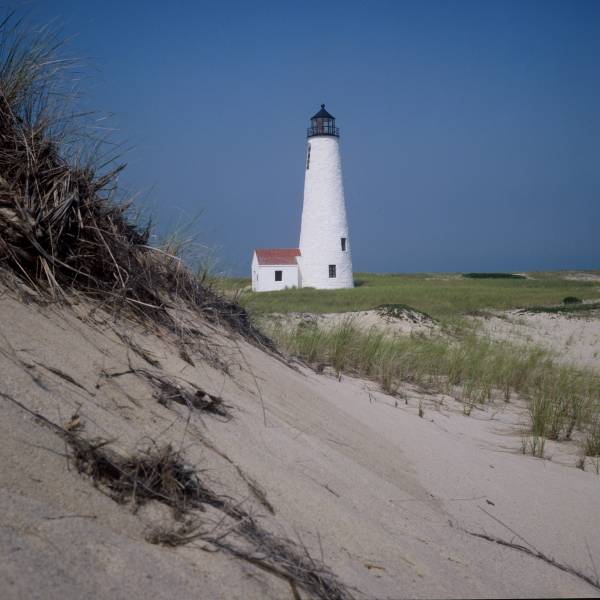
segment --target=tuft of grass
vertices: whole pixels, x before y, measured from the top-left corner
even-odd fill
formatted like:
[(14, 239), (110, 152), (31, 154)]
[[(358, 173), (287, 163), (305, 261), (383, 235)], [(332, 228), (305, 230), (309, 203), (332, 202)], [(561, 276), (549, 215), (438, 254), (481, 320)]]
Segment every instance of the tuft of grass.
[(545, 444), (545, 437), (535, 434), (531, 435), (533, 436), (523, 438), (522, 443), (522, 454), (530, 454), (535, 457), (540, 458), (544, 458)]
[[(208, 542), (223, 551), (254, 564), (287, 580), (294, 589), (298, 587), (313, 597), (328, 600), (351, 600), (353, 595), (324, 563), (311, 557), (307, 549), (286, 538), (276, 536), (262, 528), (253, 517), (228, 498), (216, 494), (201, 481), (201, 474), (193, 465), (185, 463), (180, 453), (173, 450), (171, 446), (151, 447), (146, 451), (124, 456), (109, 448), (106, 440), (90, 441), (63, 430), (62, 434), (71, 449), (71, 457), (79, 472), (87, 475), (115, 501), (121, 503), (130, 503), (134, 509), (152, 500), (160, 502), (171, 507), (176, 518), (188, 517), (182, 524), (175, 528), (160, 528), (150, 532), (146, 539), (152, 543), (174, 546), (184, 545), (197, 540)], [(204, 505), (213, 506), (223, 514), (218, 524), (208, 529), (204, 522), (189, 520), (189, 513), (203, 510)]]
[(573, 296), (568, 296), (562, 299), (563, 304), (580, 304), (584, 301), (583, 300), (577, 297)]
[(181, 456), (168, 445), (161, 448), (152, 447), (145, 451), (126, 457), (120, 455), (106, 446), (110, 443), (106, 440), (89, 441), (77, 435), (70, 435), (65, 438), (72, 449), (72, 458), (79, 472), (84, 473), (91, 477), (95, 483), (106, 487), (110, 496), (117, 502), (122, 503), (130, 502), (135, 507), (140, 506), (151, 500), (157, 500), (171, 507), (176, 515), (180, 516), (192, 508), (207, 504), (222, 507), (226, 504), (209, 490), (202, 485), (198, 474), (194, 468), (184, 463)]
[(141, 375), (146, 378), (155, 389), (158, 402), (164, 406), (168, 407), (173, 403), (179, 404), (187, 407), (222, 417), (226, 420), (231, 420), (231, 415), (230, 408), (221, 397), (209, 393), (197, 386), (188, 382), (190, 389), (166, 376), (161, 374), (144, 370), (137, 370)]
[(587, 456), (599, 458), (600, 456), (600, 415), (595, 415), (595, 417), (588, 432), (585, 442), (585, 453)]
[(398, 303), (393, 304), (385, 304), (377, 307), (377, 312), (384, 317), (400, 319), (402, 317), (417, 323), (425, 321), (433, 322), (434, 320), (431, 316), (406, 304)]
[(597, 381), (585, 371), (566, 366), (554, 365), (553, 369), (547, 369), (539, 373), (529, 385), (529, 395), (531, 399), (531, 409), (534, 434), (542, 435), (549, 439), (557, 440), (570, 438), (574, 429), (580, 427), (585, 417), (586, 408), (593, 408), (593, 401), (600, 391)]

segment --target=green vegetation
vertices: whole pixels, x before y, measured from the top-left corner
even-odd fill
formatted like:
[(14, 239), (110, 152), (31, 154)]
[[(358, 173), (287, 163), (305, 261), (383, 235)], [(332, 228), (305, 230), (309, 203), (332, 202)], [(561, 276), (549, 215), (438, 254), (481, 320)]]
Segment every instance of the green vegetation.
[(324, 329), (312, 324), (302, 323), (291, 329), (276, 325), (268, 332), (281, 348), (314, 364), (331, 365), (337, 373), (345, 372), (376, 380), (387, 393), (396, 394), (403, 382), (415, 384), (431, 391), (448, 394), (462, 402), (464, 414), (469, 415), (475, 406), (495, 400), (510, 401), (513, 393), (530, 400), (531, 438), (524, 441), (523, 450), (542, 457), (545, 439), (561, 440), (570, 439), (574, 429), (584, 430), (587, 436), (585, 444), (587, 453), (600, 453), (600, 374), (592, 370), (558, 364), (550, 353), (536, 347), (519, 346), (506, 342), (497, 342), (477, 335), (467, 329), (454, 336), (392, 336), (376, 329), (365, 331), (357, 327), (352, 318), (347, 318), (336, 327)]
[(466, 273), (462, 276), (466, 278), (477, 279), (526, 279), (526, 277), (522, 275), (515, 274), (509, 273), (493, 272), (489, 273)]
[(585, 443), (585, 455), (595, 457), (600, 457), (600, 416), (596, 415), (596, 417), (592, 424)]
[(574, 303), (555, 306), (533, 306), (523, 310), (522, 312), (539, 313), (548, 313), (553, 314), (562, 313), (560, 314), (570, 313), (596, 311), (600, 310), (600, 302), (591, 302), (589, 303), (582, 303), (580, 304)]
[(580, 304), (583, 302), (580, 298), (573, 296), (568, 296), (562, 299), (563, 304)]
[(221, 291), (226, 293), (246, 291), (251, 290), (251, 282), (250, 278), (238, 277), (226, 277), (211, 275), (207, 278), (208, 283)]
[(414, 322), (425, 321), (433, 321), (432, 317), (425, 313), (405, 304), (385, 304), (377, 307), (377, 312), (382, 316), (389, 318), (406, 318)]
[[(489, 309), (506, 310), (558, 304), (566, 296), (576, 296), (583, 299), (600, 299), (600, 283), (596, 281), (575, 281), (562, 278), (560, 273), (533, 274), (528, 279), (468, 279), (456, 274), (383, 274), (355, 273), (356, 287), (352, 289), (320, 290), (305, 288), (270, 292), (254, 293), (246, 289), (241, 291), (239, 298), (242, 304), (255, 314), (301, 312), (323, 313), (368, 310), (387, 304), (406, 304), (437, 319), (445, 319)], [(249, 288), (249, 279), (226, 280), (215, 281), (216, 288), (231, 293), (236, 289)]]

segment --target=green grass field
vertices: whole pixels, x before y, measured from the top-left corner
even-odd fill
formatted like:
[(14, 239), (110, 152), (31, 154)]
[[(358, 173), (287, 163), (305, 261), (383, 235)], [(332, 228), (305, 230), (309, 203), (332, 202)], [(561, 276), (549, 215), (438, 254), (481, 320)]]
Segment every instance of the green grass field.
[(307, 288), (286, 290), (277, 292), (254, 293), (248, 290), (250, 279), (235, 279), (219, 280), (215, 282), (216, 287), (229, 293), (239, 289), (239, 300), (250, 312), (255, 314), (301, 312), (325, 313), (330, 312), (346, 312), (372, 309), (384, 304), (407, 304), (436, 318), (450, 318), (488, 309), (509, 309), (558, 304), (567, 296), (575, 296), (584, 300), (600, 299), (600, 281), (576, 281), (565, 279), (563, 272), (549, 273), (533, 273), (526, 279), (477, 279), (465, 278), (458, 274), (387, 274), (355, 273), (355, 279), (357, 286), (353, 289), (331, 290), (319, 290)]

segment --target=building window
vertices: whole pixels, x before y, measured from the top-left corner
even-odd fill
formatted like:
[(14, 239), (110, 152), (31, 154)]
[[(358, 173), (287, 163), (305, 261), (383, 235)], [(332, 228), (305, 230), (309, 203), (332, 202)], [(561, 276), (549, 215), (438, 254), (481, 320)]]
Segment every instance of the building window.
[(336, 265), (329, 265), (329, 278), (336, 278)]
[(275, 270), (275, 281), (282, 281), (282, 271), (280, 270)]
[(346, 251), (346, 248), (347, 238), (341, 238), (341, 249), (342, 251)]
[(311, 145), (309, 143), (308, 146), (307, 155), (306, 170), (309, 170), (310, 162), (311, 149)]

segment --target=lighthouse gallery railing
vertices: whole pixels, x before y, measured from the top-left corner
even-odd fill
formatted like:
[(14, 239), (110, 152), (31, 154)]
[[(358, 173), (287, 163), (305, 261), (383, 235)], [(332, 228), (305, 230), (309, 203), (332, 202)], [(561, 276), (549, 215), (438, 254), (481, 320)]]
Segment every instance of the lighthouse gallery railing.
[(319, 126), (312, 126), (307, 128), (307, 137), (310, 137), (322, 135), (339, 137), (339, 128), (334, 126), (326, 125)]

